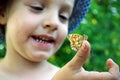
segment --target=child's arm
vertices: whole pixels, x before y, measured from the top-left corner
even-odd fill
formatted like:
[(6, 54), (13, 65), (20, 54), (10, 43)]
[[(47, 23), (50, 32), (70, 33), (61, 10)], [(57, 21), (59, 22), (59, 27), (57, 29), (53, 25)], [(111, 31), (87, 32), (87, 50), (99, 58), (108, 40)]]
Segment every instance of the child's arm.
[(99, 72), (89, 71), (85, 71), (82, 67), (82, 66), (88, 57), (90, 52), (90, 46), (88, 42), (86, 41), (84, 41), (82, 45), (82, 46), (73, 59), (69, 62), (62, 68), (56, 73), (52, 80), (120, 80), (120, 76), (119, 69), (118, 65), (115, 63), (110, 59), (107, 60), (107, 65), (109, 69), (109, 72)]

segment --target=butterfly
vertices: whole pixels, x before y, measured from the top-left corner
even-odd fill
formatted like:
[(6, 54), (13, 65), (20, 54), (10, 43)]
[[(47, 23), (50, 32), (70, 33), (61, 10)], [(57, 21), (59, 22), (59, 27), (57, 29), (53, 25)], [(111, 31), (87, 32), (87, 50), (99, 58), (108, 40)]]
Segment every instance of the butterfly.
[(71, 48), (72, 50), (77, 51), (78, 51), (81, 46), (82, 46), (83, 40), (87, 40), (88, 38), (88, 36), (84, 35), (83, 36), (79, 34), (69, 34), (67, 37), (70, 42)]

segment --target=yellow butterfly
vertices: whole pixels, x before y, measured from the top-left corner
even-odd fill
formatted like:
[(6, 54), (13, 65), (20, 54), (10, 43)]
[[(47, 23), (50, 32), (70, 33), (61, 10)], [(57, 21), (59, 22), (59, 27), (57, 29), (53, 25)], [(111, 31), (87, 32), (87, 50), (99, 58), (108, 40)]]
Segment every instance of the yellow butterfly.
[(83, 35), (83, 36), (79, 34), (69, 34), (67, 37), (70, 42), (71, 47), (74, 51), (78, 51), (81, 46), (82, 46), (83, 40), (87, 40), (89, 38), (85, 35)]

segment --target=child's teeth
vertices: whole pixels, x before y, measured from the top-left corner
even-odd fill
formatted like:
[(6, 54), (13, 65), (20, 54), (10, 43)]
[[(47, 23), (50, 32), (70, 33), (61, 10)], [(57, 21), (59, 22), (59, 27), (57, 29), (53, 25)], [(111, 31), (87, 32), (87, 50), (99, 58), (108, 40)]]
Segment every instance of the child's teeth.
[(39, 41), (42, 43), (45, 41), (41, 40)]
[(35, 40), (38, 42), (41, 40), (37, 39)]
[(37, 42), (45, 43), (45, 39), (36, 39)]
[(53, 41), (43, 37), (39, 37), (33, 36), (33, 37), (37, 42), (46, 43), (52, 43)]
[(45, 39), (46, 38), (42, 38), (43, 42)]

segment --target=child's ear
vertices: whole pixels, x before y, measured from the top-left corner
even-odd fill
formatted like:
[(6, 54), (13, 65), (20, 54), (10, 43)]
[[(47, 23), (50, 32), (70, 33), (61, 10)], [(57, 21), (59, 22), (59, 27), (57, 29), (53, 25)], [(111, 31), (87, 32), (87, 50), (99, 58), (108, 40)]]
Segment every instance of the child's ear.
[(6, 23), (6, 19), (5, 14), (0, 14), (0, 23), (1, 25), (5, 25)]

